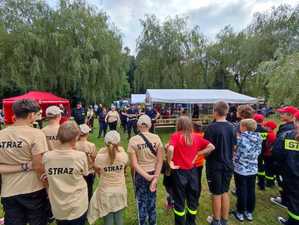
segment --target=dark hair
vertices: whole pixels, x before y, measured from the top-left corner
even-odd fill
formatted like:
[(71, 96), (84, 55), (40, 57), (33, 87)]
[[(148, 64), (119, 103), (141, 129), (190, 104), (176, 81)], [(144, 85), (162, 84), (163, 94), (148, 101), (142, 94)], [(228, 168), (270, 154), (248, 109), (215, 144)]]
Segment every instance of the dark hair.
[(25, 119), (28, 117), (29, 113), (35, 113), (39, 112), (40, 108), (38, 103), (34, 100), (28, 99), (20, 99), (22, 100), (17, 100), (14, 104), (13, 102), (12, 109), (14, 114), (16, 118), (20, 118)]
[(193, 124), (193, 128), (194, 132), (203, 132), (203, 129), (202, 124), (198, 123), (199, 122), (194, 122)]
[(240, 105), (239, 107), (238, 105), (237, 112), (239, 117), (241, 117), (241, 119), (249, 119), (253, 118), (255, 111), (250, 105)]
[(228, 104), (227, 103), (223, 101), (218, 101), (220, 102), (216, 102), (214, 106), (214, 112), (215, 112), (220, 116), (226, 116), (228, 114), (229, 108)]

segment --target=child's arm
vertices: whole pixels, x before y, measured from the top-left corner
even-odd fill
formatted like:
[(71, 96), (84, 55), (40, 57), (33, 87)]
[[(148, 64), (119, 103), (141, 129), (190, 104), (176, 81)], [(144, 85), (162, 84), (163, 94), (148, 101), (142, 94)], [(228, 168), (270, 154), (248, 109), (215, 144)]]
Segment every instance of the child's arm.
[(32, 169), (32, 162), (27, 162), (29, 163), (26, 163), (18, 165), (12, 165), (0, 164), (0, 174), (4, 174), (15, 173), (25, 171), (31, 171)]
[(153, 179), (154, 175), (151, 175), (146, 172), (138, 163), (137, 157), (135, 152), (130, 152), (130, 158), (131, 164), (133, 169), (147, 180), (150, 181)]
[(209, 155), (211, 152), (215, 150), (215, 146), (213, 144), (209, 143), (206, 148), (205, 148), (197, 153), (196, 156), (192, 162), (194, 164), (196, 160), (199, 156), (205, 155)]
[(101, 173), (100, 172), (100, 168), (99, 168), (95, 166), (94, 168), (95, 172), (98, 176), (99, 178)]
[(170, 145), (171, 144), (166, 144), (165, 148), (166, 146), (167, 155), (166, 153), (168, 163), (171, 169), (179, 169), (179, 166), (175, 166), (173, 160), (172, 162), (173, 158), (174, 150), (174, 146)]
[(162, 146), (159, 146), (157, 150), (157, 162), (155, 170), (155, 173), (153, 178), (151, 182), (150, 188), (151, 192), (155, 192), (157, 188), (157, 185), (158, 179), (160, 175), (163, 163), (163, 151)]

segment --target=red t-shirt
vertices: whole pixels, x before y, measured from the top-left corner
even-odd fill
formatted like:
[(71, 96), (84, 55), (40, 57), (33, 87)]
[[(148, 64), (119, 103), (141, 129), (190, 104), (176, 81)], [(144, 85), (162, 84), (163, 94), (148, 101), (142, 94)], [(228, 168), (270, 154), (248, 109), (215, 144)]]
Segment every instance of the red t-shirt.
[(176, 132), (171, 136), (169, 144), (173, 146), (174, 148), (174, 152), (173, 159), (174, 165), (178, 166), (181, 168), (179, 169), (184, 169), (186, 170), (194, 168), (194, 165), (192, 163), (198, 152), (206, 148), (206, 147), (211, 143), (193, 132), (192, 135), (193, 144), (189, 146), (187, 145), (186, 145), (183, 134), (180, 132)]

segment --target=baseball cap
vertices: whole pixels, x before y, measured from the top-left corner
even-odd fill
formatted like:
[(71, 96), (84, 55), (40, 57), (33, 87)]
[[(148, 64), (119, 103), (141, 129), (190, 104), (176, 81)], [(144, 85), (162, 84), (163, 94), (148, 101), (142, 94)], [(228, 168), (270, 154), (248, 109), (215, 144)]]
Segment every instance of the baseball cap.
[(266, 127), (269, 128), (273, 130), (277, 128), (277, 125), (274, 121), (270, 120), (271, 121), (267, 121), (263, 124), (265, 128)]
[(137, 122), (137, 124), (138, 126), (145, 125), (149, 128), (152, 126), (151, 120), (149, 116), (145, 115), (141, 115), (143, 116), (140, 116)]
[(298, 110), (296, 107), (292, 106), (288, 106), (280, 108), (276, 111), (279, 113), (288, 113), (293, 115), (297, 114), (295, 113), (299, 111)]
[(109, 131), (105, 136), (104, 141), (106, 145), (111, 144), (115, 144), (115, 145), (120, 143), (120, 134), (118, 132), (114, 130), (115, 131)]
[(294, 115), (297, 121), (298, 120), (299, 122), (299, 109), (295, 115)]
[(256, 113), (258, 114), (255, 114), (253, 119), (257, 122), (259, 123), (263, 122), (264, 118), (264, 115), (260, 114)]
[(61, 115), (62, 111), (61, 110), (58, 106), (51, 106), (47, 108), (46, 111), (46, 117), (51, 118), (51, 117), (55, 117)]
[(88, 134), (91, 130), (91, 128), (87, 125), (85, 124), (81, 124), (79, 127), (79, 128), (81, 132), (81, 134)]

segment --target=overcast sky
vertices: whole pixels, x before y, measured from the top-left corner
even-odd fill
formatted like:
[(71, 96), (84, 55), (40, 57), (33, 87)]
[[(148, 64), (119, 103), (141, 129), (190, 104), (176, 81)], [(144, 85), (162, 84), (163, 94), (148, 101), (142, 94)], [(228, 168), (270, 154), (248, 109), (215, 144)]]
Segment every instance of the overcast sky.
[[(141, 27), (139, 19), (143, 19), (146, 14), (154, 14), (162, 21), (167, 17), (174, 17), (175, 15), (179, 15), (188, 17), (190, 26), (199, 25), (202, 33), (211, 40), (213, 40), (218, 32), (226, 25), (231, 24), (236, 31), (238, 31), (246, 27), (252, 19), (254, 13), (258, 12), (262, 12), (280, 4), (288, 4), (295, 6), (298, 2), (298, 0), (87, 0), (88, 3), (96, 7), (100, 10), (106, 11), (110, 18), (111, 22), (113, 22), (121, 32), (123, 38), (124, 46), (128, 46), (135, 54), (136, 40), (141, 31)], [(57, 4), (57, 0), (47, 0), (53, 7)]]

